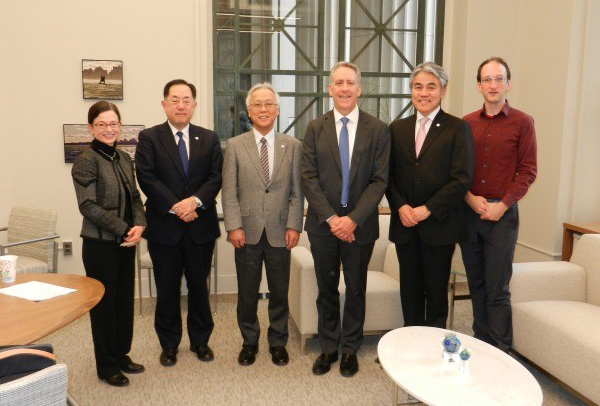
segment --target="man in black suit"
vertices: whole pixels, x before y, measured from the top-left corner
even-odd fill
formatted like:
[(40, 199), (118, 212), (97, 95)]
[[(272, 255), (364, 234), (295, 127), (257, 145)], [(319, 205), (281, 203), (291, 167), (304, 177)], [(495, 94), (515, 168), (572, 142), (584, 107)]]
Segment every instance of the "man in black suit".
[[(309, 123), (303, 145), (301, 184), (308, 206), (305, 228), (308, 234), (315, 265), (316, 278), (319, 291), (317, 301), (318, 319), (318, 331), (322, 352), (313, 365), (313, 374), (320, 375), (327, 373), (332, 363), (338, 360), (338, 349), (341, 345), (342, 357), (339, 370), (343, 376), (353, 376), (358, 370), (357, 354), (363, 339), (367, 269), (375, 242), (379, 235), (377, 208), (387, 186), (390, 142), (388, 128), (383, 122), (359, 109), (356, 102), (361, 93), (361, 72), (353, 63), (339, 62), (331, 68), (329, 90), (334, 103), (334, 109)], [(338, 287), (340, 275), (340, 260), (343, 267), (346, 295), (342, 325), (340, 326), (340, 307)]]
[(157, 303), (155, 315), (155, 327), (162, 349), (159, 362), (164, 366), (174, 365), (177, 361), (176, 355), (182, 334), (182, 323), (180, 309), (180, 293), (181, 277), (185, 274), (188, 290), (188, 311), (187, 326), (191, 349), (203, 361), (211, 361), (215, 357), (208, 343), (214, 325), (210, 308), (206, 282), (210, 270), (215, 241), (220, 235), (215, 199), (221, 187), (221, 174), (223, 159), (219, 138), (215, 132), (190, 124), (196, 105), (196, 87), (180, 78), (166, 84), (162, 105), (169, 121), (140, 132), (136, 155), (136, 167), (139, 184), (147, 198), (146, 205), (147, 228), (143, 237), (147, 238), (157, 289)]
[(400, 265), (401, 297), (405, 326), (423, 325), (445, 328), (448, 311), (447, 290), (452, 257), (456, 243), (464, 237), (466, 232), (461, 203), (472, 182), (473, 174), (473, 144), (469, 124), (441, 110), (441, 102), (446, 92), (447, 74), (441, 66), (429, 62), (418, 65), (410, 75), (412, 101), (417, 113), (407, 118), (394, 122), (390, 125), (391, 139), (390, 178), (386, 194), (391, 208), (389, 239), (395, 244)]

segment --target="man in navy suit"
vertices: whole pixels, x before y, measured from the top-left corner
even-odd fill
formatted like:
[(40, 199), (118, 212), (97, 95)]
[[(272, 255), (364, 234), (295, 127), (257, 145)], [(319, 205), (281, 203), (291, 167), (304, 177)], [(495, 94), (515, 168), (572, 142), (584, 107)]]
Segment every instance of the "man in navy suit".
[(394, 122), (390, 125), (391, 139), (390, 175), (386, 194), (391, 208), (391, 214), (389, 238), (395, 245), (400, 265), (401, 301), (406, 326), (431, 326), (445, 328), (448, 311), (447, 289), (452, 258), (456, 243), (466, 236), (466, 226), (463, 218), (462, 201), (470, 186), (473, 178), (473, 143), (469, 125), (464, 121), (441, 110), (441, 102), (446, 92), (448, 78), (444, 68), (433, 63), (422, 63), (414, 69), (410, 77), (412, 101), (417, 113), (407, 118)]
[(215, 241), (220, 235), (215, 199), (221, 187), (221, 175), (223, 158), (218, 135), (214, 132), (190, 123), (197, 104), (195, 86), (182, 79), (177, 79), (165, 84), (162, 105), (168, 120), (164, 123), (140, 132), (136, 155), (136, 170), (140, 187), (147, 197), (146, 206), (147, 227), (144, 236), (148, 241), (148, 246), (154, 269), (154, 275), (157, 288), (157, 303), (155, 317), (155, 327), (162, 349), (159, 362), (164, 366), (173, 366), (177, 361), (177, 354), (182, 335), (182, 323), (180, 309), (180, 293), (181, 277), (185, 274), (188, 290), (188, 311), (187, 326), (191, 349), (201, 361), (212, 361), (215, 355), (207, 344), (214, 326), (208, 298), (207, 280), (210, 270)]

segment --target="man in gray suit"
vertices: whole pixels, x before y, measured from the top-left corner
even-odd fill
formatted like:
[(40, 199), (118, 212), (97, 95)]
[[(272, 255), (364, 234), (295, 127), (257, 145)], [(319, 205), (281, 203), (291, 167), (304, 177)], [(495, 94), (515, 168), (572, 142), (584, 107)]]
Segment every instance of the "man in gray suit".
[(248, 93), (246, 103), (254, 126), (252, 130), (231, 139), (227, 142), (223, 172), (222, 196), (225, 226), (229, 240), (234, 247), (238, 286), (237, 320), (244, 341), (238, 359), (239, 364), (245, 366), (253, 364), (257, 353), (260, 329), (257, 317), (257, 304), (263, 261), (265, 265), (270, 295), (268, 340), (273, 363), (277, 365), (286, 365), (290, 359), (285, 348), (288, 338), (288, 295), (290, 260), (290, 250), (297, 245), (302, 226), (304, 202), (300, 186), (301, 143), (294, 138), (274, 131), (274, 123), (279, 113), (279, 96), (270, 84), (265, 82), (253, 86)]
[[(338, 358), (338, 349), (341, 345), (342, 357), (339, 371), (343, 376), (352, 377), (358, 370), (357, 353), (362, 342), (366, 300), (367, 269), (375, 242), (379, 236), (378, 205), (386, 189), (389, 167), (390, 139), (387, 125), (381, 121), (358, 108), (357, 101), (361, 93), (361, 77), (359, 68), (348, 62), (339, 62), (332, 67), (330, 75), (329, 94), (333, 99), (334, 109), (309, 123), (304, 139), (302, 161), (302, 188), (309, 204), (305, 226), (310, 241), (319, 292), (317, 297), (318, 331), (322, 352), (313, 365), (313, 374), (320, 375), (327, 373)], [(338, 287), (340, 275), (340, 261), (343, 266), (346, 294), (342, 325), (340, 326), (340, 305)]]

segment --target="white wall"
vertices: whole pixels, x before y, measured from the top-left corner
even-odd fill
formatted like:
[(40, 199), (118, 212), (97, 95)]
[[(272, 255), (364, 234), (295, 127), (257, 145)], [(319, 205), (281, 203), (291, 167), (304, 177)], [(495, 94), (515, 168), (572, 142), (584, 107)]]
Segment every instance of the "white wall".
[[(82, 99), (81, 78), (81, 59), (116, 59), (124, 61), (124, 100), (117, 102), (126, 124), (154, 125), (165, 120), (160, 104), (163, 84), (175, 77), (190, 79), (198, 85), (199, 93), (195, 122), (212, 129), (212, 2), (207, 0), (175, 0), (170, 2), (141, 0), (107, 0), (101, 3), (73, 0), (46, 2), (0, 0), (0, 108), (3, 124), (0, 133), (0, 225), (6, 224), (9, 207), (17, 204), (52, 208), (59, 213), (58, 231), (62, 239), (73, 239), (74, 257), (60, 257), (60, 272), (83, 273), (79, 232), (81, 218), (78, 212), (70, 175), (71, 164), (65, 164), (62, 143), (62, 123), (85, 123), (88, 108), (94, 101)], [(509, 96), (512, 105), (535, 116), (538, 135), (539, 176), (536, 182), (522, 203), (518, 257), (522, 260), (547, 259), (560, 252), (561, 222), (600, 219), (599, 160), (600, 140), (596, 133), (600, 125), (600, 75), (600, 45), (596, 38), (600, 38), (600, 4), (587, 0), (564, 0), (549, 7), (546, 0), (504, 0), (501, 8), (495, 0), (447, 0), (444, 63), (450, 73), (449, 91), (445, 106), (449, 112), (460, 116), (482, 106), (481, 96), (476, 90), (474, 77), (479, 62), (492, 55), (501, 55), (509, 61), (513, 74), (513, 90)], [(235, 272), (231, 247), (221, 238), (219, 245), (219, 292), (236, 291)]]

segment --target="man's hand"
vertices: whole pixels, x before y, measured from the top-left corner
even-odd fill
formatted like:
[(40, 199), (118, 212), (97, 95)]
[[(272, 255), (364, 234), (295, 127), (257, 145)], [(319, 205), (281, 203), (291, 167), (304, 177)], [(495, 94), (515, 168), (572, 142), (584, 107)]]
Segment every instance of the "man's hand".
[(498, 221), (504, 214), (508, 208), (502, 201), (495, 203), (487, 203), (487, 210), (479, 217), (483, 220)]
[(300, 234), (297, 230), (292, 229), (288, 228), (285, 233), (285, 239), (286, 247), (289, 251), (290, 250), (296, 246), (297, 246)]
[(182, 221), (186, 222), (190, 222), (196, 219), (198, 216), (196, 212), (197, 204), (193, 196), (181, 201), (175, 204), (171, 209)]
[(229, 231), (228, 232), (228, 240), (230, 241), (234, 248), (242, 248), (245, 244), (245, 233), (243, 229), (244, 228), (240, 228)]
[(406, 227), (412, 227), (417, 226), (418, 222), (415, 216), (413, 208), (407, 204), (406, 204), (399, 208), (398, 213), (399, 211), (399, 216), (403, 225)]
[(350, 243), (355, 240), (354, 231), (356, 229), (357, 225), (350, 217), (346, 216), (342, 217), (334, 216), (329, 222), (331, 228), (331, 232), (339, 239), (346, 242)]
[(123, 247), (131, 247), (136, 245), (141, 240), (141, 236), (145, 228), (144, 226), (133, 226), (129, 231), (127, 235), (124, 239), (124, 242), (120, 245)]
[(413, 216), (413, 219), (417, 221), (417, 223), (423, 221), (429, 217), (431, 213), (425, 205), (415, 207), (412, 212)]
[(488, 207), (488, 203), (486, 199), (481, 196), (477, 196), (473, 194), (469, 191), (465, 196), (464, 200), (471, 208), (474, 212), (482, 216), (486, 211)]

